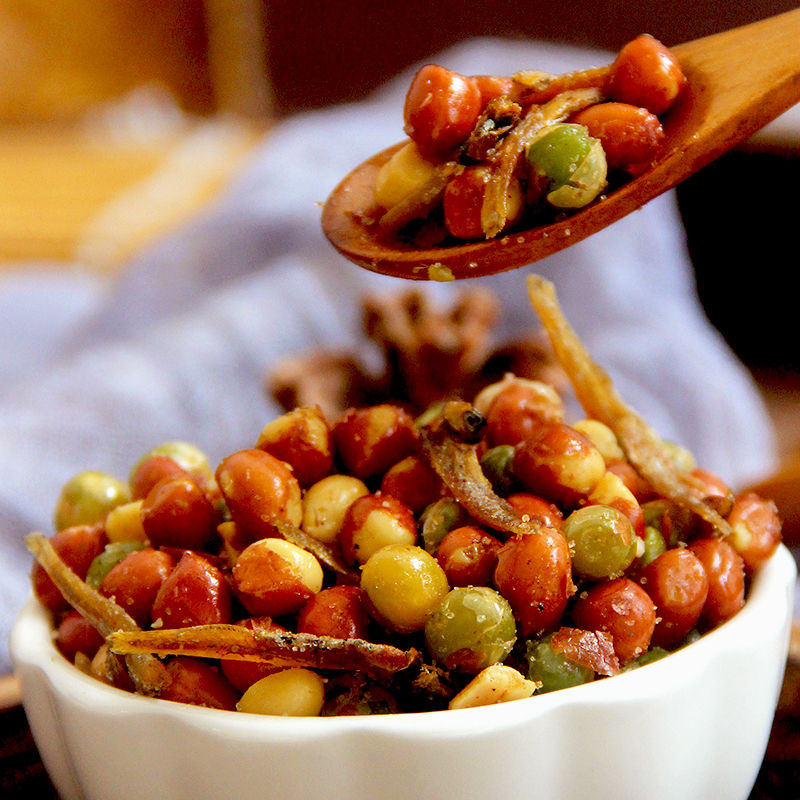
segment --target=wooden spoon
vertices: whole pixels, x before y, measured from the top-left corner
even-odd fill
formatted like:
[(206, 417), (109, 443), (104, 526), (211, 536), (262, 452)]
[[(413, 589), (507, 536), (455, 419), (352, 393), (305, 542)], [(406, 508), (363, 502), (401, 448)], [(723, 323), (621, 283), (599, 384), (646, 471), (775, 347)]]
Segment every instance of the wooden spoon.
[(599, 201), (561, 221), (483, 241), (419, 250), (383, 236), (375, 226), (362, 221), (373, 207), (373, 187), (378, 169), (402, 143), (377, 154), (348, 174), (329, 197), (322, 211), (322, 229), (332, 244), (348, 259), (371, 271), (403, 278), (448, 280), (482, 276), (517, 268), (548, 256), (599, 231), (674, 186), (729, 149), (744, 140), (800, 100), (800, 9), (670, 48), (687, 75), (688, 85), (664, 119), (667, 145), (661, 157), (647, 171)]

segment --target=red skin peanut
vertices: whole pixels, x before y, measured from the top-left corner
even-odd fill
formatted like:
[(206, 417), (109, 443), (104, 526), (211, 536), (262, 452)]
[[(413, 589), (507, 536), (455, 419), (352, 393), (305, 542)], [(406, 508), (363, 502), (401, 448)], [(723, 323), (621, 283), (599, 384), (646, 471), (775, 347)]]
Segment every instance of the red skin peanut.
[(729, 541), (744, 560), (746, 570), (751, 573), (764, 563), (774, 552), (781, 540), (781, 522), (774, 502), (764, 499), (753, 493), (747, 493), (736, 499), (727, 520), (733, 531)]
[(100, 583), (99, 590), (104, 596), (111, 598), (127, 612), (137, 623), (140, 627), (148, 627), (152, 619), (152, 608), (156, 597), (162, 585), (175, 566), (175, 561), (170, 553), (150, 548), (146, 548), (131, 553), (112, 567)]
[(489, 75), (475, 75), (468, 78), (476, 87), (479, 90), (481, 99), (481, 107), (484, 108), (493, 99), (510, 93), (514, 87), (514, 82), (512, 78), (503, 76)]
[(277, 535), (274, 521), (280, 521), (299, 525), (302, 519), (302, 503), (300, 486), (288, 465), (263, 450), (257, 449), (245, 449), (232, 454), (223, 460), (216, 471), (217, 482), (233, 519), (245, 537), (251, 541)]
[(216, 532), (217, 516), (212, 505), (198, 484), (188, 474), (164, 477), (152, 487), (143, 501), (141, 509), (141, 522), (148, 539), (154, 547), (171, 547), (195, 550), (204, 550)]
[(160, 694), (161, 698), (177, 702), (226, 710), (235, 710), (239, 695), (215, 665), (194, 657), (182, 656), (171, 659), (166, 668), (169, 683)]
[(550, 629), (557, 625), (563, 614), (569, 598), (575, 590), (571, 577), (571, 561), (568, 544), (561, 532), (543, 527), (538, 533), (512, 536), (498, 551), (498, 562), (494, 574), (494, 584), (511, 606), (517, 620), (520, 635), (527, 636)]
[(103, 636), (78, 611), (72, 610), (65, 615), (58, 627), (56, 634), (56, 644), (64, 656), (70, 661), (74, 661), (77, 654), (80, 653), (89, 658), (93, 658), (105, 641)]
[(429, 157), (443, 156), (466, 139), (475, 125), (482, 109), (481, 91), (474, 81), (437, 65), (423, 66), (414, 77), (407, 93), (404, 105), (404, 131), (417, 145), (421, 153)]
[(447, 533), (440, 543), (435, 557), (444, 571), (451, 587), (473, 585), (477, 586), (488, 585), (492, 578), (497, 562), (497, 554), (503, 542), (476, 526), (462, 526)]
[(645, 108), (654, 114), (659, 115), (666, 111), (675, 101), (687, 82), (680, 65), (670, 51), (660, 42), (648, 34), (642, 34), (626, 44), (619, 52), (612, 65), (606, 88), (612, 99)]
[[(81, 525), (63, 529), (55, 533), (50, 539), (51, 545), (67, 566), (71, 568), (81, 580), (85, 579), (94, 558), (102, 553), (108, 540), (101, 526), (85, 526)], [(69, 604), (63, 597), (42, 566), (36, 562), (32, 568), (31, 577), (34, 594), (44, 606), (55, 613), (69, 609)]]
[(664, 130), (658, 118), (646, 109), (625, 103), (612, 102), (595, 105), (581, 111), (572, 118), (571, 122), (585, 126), (591, 136), (601, 141), (609, 169), (623, 169), (635, 172), (653, 161), (661, 147), (665, 138)]
[(333, 465), (333, 457), (329, 425), (318, 408), (297, 408), (270, 423), (263, 429), (256, 446), (291, 466), (293, 472), (301, 487), (309, 487), (330, 473)]
[(520, 492), (510, 495), (506, 498), (509, 503), (523, 519), (527, 519), (542, 526), (560, 530), (563, 523), (563, 515), (560, 509), (554, 504), (534, 494)]
[(415, 454), (403, 459), (388, 470), (383, 477), (381, 484), (381, 493), (395, 497), (410, 508), (415, 514), (419, 514), (429, 505), (441, 497), (443, 489), (441, 479), (429, 465)]
[(605, 463), (603, 457), (591, 441), (580, 432), (563, 423), (549, 423), (541, 426), (536, 433), (516, 446), (513, 463), (513, 471), (520, 484), (527, 490), (561, 506), (575, 506), (592, 491), (605, 473)]
[(578, 595), (573, 608), (572, 617), (577, 626), (586, 630), (605, 631), (611, 634), (615, 651), (621, 663), (626, 663), (639, 656), (648, 649), (656, 623), (656, 611), (652, 599), (638, 584), (627, 578), (622, 577), (610, 581), (596, 584)]
[(192, 475), (172, 459), (165, 455), (155, 454), (143, 458), (136, 466), (130, 477), (129, 482), (131, 490), (131, 496), (133, 500), (144, 499), (153, 487), (164, 478), (173, 477), (184, 477)]
[(727, 541), (717, 538), (695, 539), (688, 547), (699, 560), (703, 566), (709, 581), (709, 591), (700, 619), (701, 624), (707, 628), (713, 628), (735, 615), (743, 607), (745, 600), (745, 573), (743, 559)]
[(365, 563), (371, 554), (382, 544), (415, 544), (417, 537), (417, 526), (411, 509), (396, 498), (382, 493), (374, 493), (357, 498), (346, 511), (338, 539), (342, 555), (348, 564)]
[(165, 628), (178, 628), (204, 624), (229, 623), (231, 619), (231, 598), (228, 583), (218, 568), (201, 556), (190, 551), (185, 551), (178, 563), (161, 585), (152, 606), (152, 617), (154, 625), (160, 624)]
[(509, 444), (515, 445), (536, 435), (545, 423), (560, 423), (563, 413), (561, 406), (555, 405), (551, 397), (533, 386), (522, 381), (512, 381), (495, 396), (486, 412), (488, 437), (493, 445)]
[(709, 583), (702, 562), (687, 548), (678, 547), (668, 550), (642, 569), (637, 580), (656, 605), (657, 622), (652, 640), (653, 645), (668, 648), (676, 645), (697, 625), (708, 595)]
[(302, 573), (298, 571), (297, 565), (272, 548), (270, 539), (256, 541), (248, 546), (238, 557), (232, 571), (233, 583), (238, 598), (251, 615), (277, 617), (297, 612), (316, 591), (304, 582)]
[[(472, 166), (466, 168), (448, 181), (442, 200), (445, 226), (450, 234), (459, 239), (470, 240), (486, 238), (482, 223), (482, 210), (487, 186), (492, 172), (484, 166)], [(519, 219), (523, 209), (523, 193), (518, 181), (512, 179), (508, 191), (508, 217), (504, 228), (511, 228)]]
[(340, 585), (324, 589), (309, 599), (299, 613), (297, 623), (297, 632), (344, 639), (355, 638), (366, 639), (369, 620), (361, 588), (356, 586)]
[(479, 166), (466, 168), (448, 182), (443, 195), (443, 207), (445, 227), (453, 237), (469, 240), (485, 238), (481, 220), (481, 212), (487, 183), (490, 173), (488, 169)]
[(332, 437), (336, 452), (344, 467), (346, 473), (363, 480), (385, 473), (392, 466), (407, 456), (416, 453), (418, 446), (418, 434), (412, 418), (401, 408), (388, 404), (361, 408), (352, 408), (345, 411), (333, 426)]

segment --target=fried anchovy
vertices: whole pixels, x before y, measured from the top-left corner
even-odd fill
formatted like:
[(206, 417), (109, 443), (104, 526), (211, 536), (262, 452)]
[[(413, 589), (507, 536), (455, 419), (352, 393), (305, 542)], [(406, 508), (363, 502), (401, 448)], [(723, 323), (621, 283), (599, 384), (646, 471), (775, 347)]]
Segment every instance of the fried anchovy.
[(506, 500), (496, 494), (481, 467), (476, 450), (476, 443), (485, 420), (479, 412), (465, 401), (450, 401), (444, 405), (440, 415), (421, 429), (421, 440), (424, 454), (433, 468), (448, 488), (457, 502), (474, 518), (499, 532), (509, 534), (530, 534), (538, 530), (534, 523), (524, 520)]
[[(41, 533), (33, 532), (26, 537), (25, 543), (69, 604), (78, 611), (105, 637), (119, 630), (134, 632), (140, 629), (123, 608), (88, 585), (64, 562), (47, 537)], [(168, 681), (164, 665), (150, 654), (125, 657), (126, 666), (137, 691), (143, 694), (157, 695)]]
[(659, 494), (696, 514), (711, 525), (722, 536), (730, 535), (730, 526), (717, 511), (693, 493), (691, 489), (681, 478), (663, 441), (649, 425), (623, 401), (606, 372), (593, 361), (582, 343), (567, 321), (558, 303), (553, 285), (538, 275), (531, 275), (528, 279), (529, 297), (541, 320), (550, 339), (558, 361), (571, 381), (577, 397), (587, 415), (605, 424), (614, 431), (628, 460)]
[(569, 90), (595, 88), (599, 90), (604, 88), (611, 71), (609, 65), (581, 70), (557, 74), (542, 72), (534, 70), (526, 70), (516, 73), (513, 77), (515, 87), (511, 97), (522, 105), (546, 102), (562, 92)]
[(379, 220), (380, 229), (388, 234), (396, 233), (413, 220), (427, 217), (438, 203), (450, 178), (463, 168), (458, 162), (448, 161), (436, 166), (430, 178), (424, 185), (402, 200), (382, 215)]
[(505, 229), (509, 216), (509, 187), (517, 169), (518, 162), (535, 136), (546, 127), (565, 120), (578, 111), (603, 99), (602, 93), (598, 89), (590, 88), (563, 92), (542, 105), (532, 105), (523, 118), (506, 137), (498, 148), (498, 161), (487, 183), (481, 210), (481, 226), (487, 239), (497, 236)]
[(358, 578), (358, 571), (345, 565), (331, 547), (309, 535), (292, 524), (278, 520), (272, 523), (283, 538), (314, 555), (324, 566), (345, 577), (357, 582)]
[(213, 624), (174, 629), (139, 631), (121, 631), (110, 635), (107, 640), (113, 652), (120, 654), (145, 653), (159, 655), (188, 655), (207, 658), (229, 658), (270, 664), (277, 667), (306, 667), (316, 669), (351, 670), (362, 672), (372, 677), (384, 679), (419, 662), (420, 656), (416, 650), (403, 650), (389, 645), (373, 643), (360, 639), (341, 639), (304, 633), (295, 633), (276, 630), (248, 629), (237, 625)]

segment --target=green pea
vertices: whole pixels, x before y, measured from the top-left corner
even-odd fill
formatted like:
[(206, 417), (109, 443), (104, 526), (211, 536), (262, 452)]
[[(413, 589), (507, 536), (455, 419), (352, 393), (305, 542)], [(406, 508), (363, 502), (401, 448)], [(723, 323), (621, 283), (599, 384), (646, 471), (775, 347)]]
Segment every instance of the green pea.
[(585, 126), (567, 123), (550, 126), (528, 146), (527, 155), (536, 181), (546, 185), (546, 199), (552, 205), (559, 208), (580, 208), (594, 200), (606, 186), (607, 164), (604, 151), (599, 140), (590, 136)]
[(541, 683), (540, 693), (544, 693), (583, 684), (592, 681), (595, 676), (594, 671), (565, 657), (562, 653), (556, 652), (551, 645), (551, 635), (539, 640), (532, 640), (527, 643), (524, 659), (527, 663), (528, 679)]
[(98, 588), (104, 578), (112, 568), (123, 560), (132, 552), (143, 549), (145, 543), (137, 541), (121, 541), (108, 544), (100, 554), (94, 558), (87, 573), (86, 583), (94, 588)]
[(555, 124), (548, 128), (528, 146), (527, 158), (538, 173), (547, 176), (554, 188), (567, 184), (575, 171), (589, 153), (593, 139), (588, 136), (586, 127), (574, 124)]
[(79, 525), (91, 525), (103, 521), (108, 512), (119, 505), (130, 501), (130, 492), (126, 483), (102, 472), (86, 471), (73, 476), (62, 488), (54, 512), (54, 523), (56, 531)]
[(425, 626), (425, 640), (431, 655), (448, 669), (456, 669), (475, 674), (489, 666), (503, 661), (511, 651), (516, 639), (516, 626), (511, 607), (505, 598), (496, 591), (485, 585), (453, 588), (443, 599), (439, 607), (427, 618)]
[(581, 508), (571, 513), (564, 522), (563, 531), (570, 545), (573, 569), (583, 577), (598, 580), (619, 576), (630, 566), (637, 554), (638, 542), (630, 521), (627, 516), (614, 507), (596, 504)]
[(699, 640), (702, 636), (701, 632), (697, 628), (692, 629), (680, 643), (680, 647), (683, 647), (693, 643)]
[(442, 540), (449, 531), (465, 523), (467, 518), (466, 514), (459, 504), (452, 498), (441, 498), (430, 505), (424, 510), (420, 518), (421, 528), (421, 535), (424, 549), (431, 554), (435, 555)]
[(155, 447), (150, 450), (139, 459), (131, 471), (129, 480), (134, 476), (140, 464), (146, 459), (153, 456), (163, 456), (170, 459), (183, 469), (195, 475), (203, 475), (210, 478), (213, 474), (206, 455), (195, 445), (181, 441), (169, 441)]
[(695, 520), (691, 511), (677, 505), (669, 500), (662, 498), (646, 502), (642, 506), (646, 527), (653, 527), (659, 531), (668, 547), (675, 547), (682, 541), (686, 542), (694, 528)]
[(638, 564), (640, 568), (645, 566), (653, 561), (659, 556), (667, 550), (664, 538), (659, 530), (655, 527), (646, 525), (643, 539), (644, 551), (639, 559)]
[(625, 672), (657, 661), (670, 653), (664, 648), (653, 646), (640, 656), (628, 663), (624, 668)]
[(499, 445), (488, 450), (483, 456), (480, 461), (483, 471), (496, 493), (505, 496), (509, 494), (514, 483), (513, 467), (514, 447), (510, 445)]

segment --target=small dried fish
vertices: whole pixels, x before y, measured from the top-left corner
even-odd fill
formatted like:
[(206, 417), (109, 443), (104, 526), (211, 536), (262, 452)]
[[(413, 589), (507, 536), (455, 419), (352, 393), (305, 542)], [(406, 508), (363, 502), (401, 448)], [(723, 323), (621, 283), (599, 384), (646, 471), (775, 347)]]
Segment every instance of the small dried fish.
[(563, 73), (550, 73), (533, 70), (520, 71), (513, 76), (514, 86), (512, 96), (520, 105), (537, 104), (544, 103), (564, 91), (590, 88), (603, 89), (612, 70), (608, 65)]
[(228, 658), (265, 663), (279, 667), (307, 667), (315, 669), (350, 670), (358, 671), (377, 678), (384, 678), (406, 669), (419, 662), (421, 655), (414, 649), (406, 651), (390, 645), (374, 643), (359, 639), (341, 639), (304, 633), (294, 633), (277, 630), (251, 629), (236, 625), (215, 624), (173, 629), (142, 631), (120, 631), (109, 636), (108, 642), (113, 652), (120, 654), (190, 655), (207, 658)]
[(456, 693), (450, 680), (449, 674), (444, 670), (437, 666), (421, 662), (419, 666), (419, 672), (411, 682), (412, 689), (423, 693), (433, 697), (446, 698), (450, 698)]
[(293, 525), (283, 521), (277, 520), (272, 523), (283, 538), (314, 555), (322, 565), (352, 582), (358, 582), (359, 578), (358, 571), (347, 566), (332, 548)]
[(538, 529), (533, 522), (523, 520), (513, 507), (504, 499), (497, 495), (482, 470), (477, 454), (475, 442), (485, 421), (482, 415), (469, 404), (463, 401), (450, 401), (445, 403), (439, 416), (431, 424), (421, 427), (421, 438), (423, 451), (431, 465), (448, 488), (457, 502), (476, 520), (483, 523), (499, 532), (509, 535), (535, 533)]
[(491, 99), (480, 116), (471, 134), (461, 148), (464, 156), (468, 159), (478, 162), (484, 162), (491, 161), (494, 156), (495, 149), (505, 136), (518, 124), (522, 117), (522, 108), (507, 96), (502, 96)]
[[(70, 605), (77, 610), (105, 637), (119, 630), (133, 632), (140, 629), (123, 608), (88, 585), (63, 561), (47, 537), (41, 533), (33, 532), (26, 536), (25, 543)], [(143, 694), (156, 695), (164, 688), (168, 680), (164, 665), (150, 654), (125, 657), (126, 666), (137, 691)]]
[(395, 234), (413, 220), (427, 218), (438, 203), (450, 178), (463, 168), (458, 162), (448, 161), (437, 166), (433, 174), (426, 184), (385, 212), (379, 219), (379, 225), (382, 231), (388, 234)]
[(571, 382), (577, 397), (587, 415), (605, 424), (614, 431), (629, 462), (650, 484), (658, 494), (691, 511), (710, 524), (720, 536), (730, 535), (730, 526), (716, 510), (699, 498), (683, 480), (674, 465), (669, 451), (655, 431), (622, 400), (609, 377), (601, 367), (594, 362), (578, 337), (567, 321), (558, 303), (553, 285), (540, 276), (531, 274), (528, 279), (529, 297), (547, 332), (558, 360)]
[(509, 216), (509, 189), (519, 161), (525, 150), (539, 131), (550, 125), (563, 121), (576, 112), (603, 99), (602, 93), (597, 89), (589, 89), (563, 92), (542, 105), (532, 105), (521, 121), (508, 134), (498, 148), (499, 158), (486, 185), (486, 189), (481, 210), (481, 225), (487, 239), (497, 236), (505, 229)]

